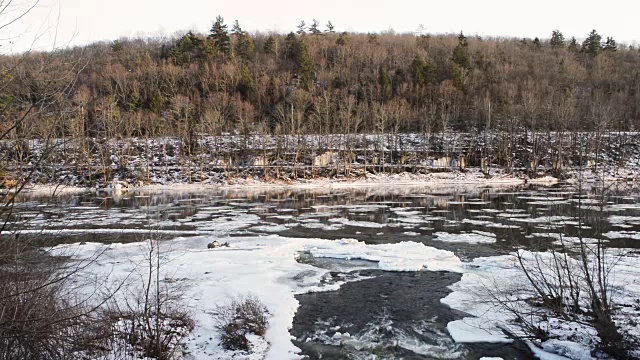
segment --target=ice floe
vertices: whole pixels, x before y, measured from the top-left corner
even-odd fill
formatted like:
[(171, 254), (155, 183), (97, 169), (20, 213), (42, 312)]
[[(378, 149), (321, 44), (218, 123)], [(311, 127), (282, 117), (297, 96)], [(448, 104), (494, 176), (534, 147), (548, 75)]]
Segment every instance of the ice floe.
[[(462, 264), (459, 258), (449, 251), (436, 249), (419, 243), (405, 242), (394, 244), (370, 245), (351, 239), (335, 241), (319, 239), (297, 239), (271, 235), (269, 236), (239, 237), (218, 239), (230, 243), (230, 247), (213, 250), (208, 250), (205, 245), (213, 239), (207, 236), (177, 239), (161, 243), (161, 253), (167, 264), (161, 275), (182, 279), (197, 285), (189, 288), (187, 296), (197, 324), (193, 334), (187, 342), (188, 350), (194, 359), (227, 358), (231, 356), (218, 345), (217, 334), (211, 314), (217, 304), (224, 303), (228, 298), (245, 294), (250, 291), (267, 306), (271, 314), (266, 339), (269, 345), (259, 357), (267, 359), (290, 359), (297, 358), (298, 349), (291, 343), (289, 332), (298, 304), (294, 294), (309, 292), (335, 290), (344, 282), (326, 284), (323, 280), (329, 271), (295, 261), (301, 252), (307, 252), (317, 257), (366, 260), (372, 262), (370, 267), (390, 271), (414, 271), (425, 270), (462, 272)], [(70, 256), (74, 259), (85, 259), (102, 252), (102, 257), (84, 270), (83, 274), (96, 274), (108, 277), (112, 280), (127, 277), (131, 270), (144, 262), (148, 249), (147, 243), (101, 244), (94, 243), (63, 245), (52, 248), (51, 253)]]

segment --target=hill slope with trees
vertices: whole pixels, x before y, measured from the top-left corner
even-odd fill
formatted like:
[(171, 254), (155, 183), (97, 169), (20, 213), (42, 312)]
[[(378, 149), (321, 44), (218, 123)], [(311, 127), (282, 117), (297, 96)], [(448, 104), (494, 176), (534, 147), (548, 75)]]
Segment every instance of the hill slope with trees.
[[(554, 30), (549, 39), (486, 38), (456, 34), (337, 33), (330, 21), (325, 27), (315, 20), (308, 27), (303, 21), (295, 32), (280, 34), (248, 33), (236, 20), (231, 26), (218, 16), (208, 34), (187, 33), (173, 39), (144, 38), (119, 40), (48, 53), (34, 53), (0, 58), (2, 73), (8, 80), (1, 91), (4, 139), (18, 140), (51, 138), (64, 139), (77, 162), (96, 165), (95, 157), (102, 157), (104, 166), (118, 148), (103, 150), (105, 140), (178, 138), (184, 154), (197, 155), (202, 137), (228, 134), (243, 135), (271, 135), (386, 134), (413, 133), (427, 135), (451, 132), (500, 134), (500, 149), (488, 151), (481, 142), (476, 150), (488, 163), (497, 162), (502, 165), (516, 155), (518, 142), (532, 154), (520, 162), (535, 168), (557, 139), (580, 132), (596, 134), (588, 153), (597, 153), (609, 131), (632, 131), (640, 127), (640, 51), (592, 31), (583, 42)], [(25, 163), (34, 147), (24, 142), (5, 150), (7, 158)], [(49, 112), (36, 111), (48, 89), (70, 84), (46, 104)], [(617, 147), (629, 145), (625, 137)], [(369, 159), (378, 164), (381, 158)]]

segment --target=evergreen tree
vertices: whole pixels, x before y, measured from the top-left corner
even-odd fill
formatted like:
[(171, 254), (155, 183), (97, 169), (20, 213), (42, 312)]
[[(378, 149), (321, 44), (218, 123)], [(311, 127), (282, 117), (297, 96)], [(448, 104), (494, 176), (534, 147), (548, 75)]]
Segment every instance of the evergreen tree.
[(275, 78), (271, 76), (268, 84), (266, 90), (266, 95), (267, 103), (272, 105), (275, 104), (278, 100), (278, 92), (276, 83)]
[(564, 36), (560, 31), (556, 29), (552, 33), (550, 41), (550, 44), (552, 48), (563, 48), (565, 45), (565, 40)]
[(314, 79), (314, 73), (315, 69), (313, 61), (309, 52), (308, 47), (304, 40), (292, 32), (288, 34), (285, 40), (285, 56), (295, 64), (298, 77), (302, 85), (305, 89), (309, 89)]
[(178, 40), (176, 42), (169, 52), (169, 55), (173, 60), (176, 65), (179, 65), (191, 63), (194, 56), (193, 50), (195, 48), (193, 43), (195, 35), (190, 31)]
[(340, 46), (344, 46), (347, 44), (348, 34), (347, 32), (342, 32), (338, 37), (337, 41), (336, 39), (336, 44)]
[(378, 35), (375, 33), (368, 33), (368, 43), (373, 45), (377, 45), (378, 43)]
[(435, 73), (435, 69), (424, 61), (420, 56), (416, 55), (411, 65), (411, 74), (413, 78), (414, 84), (418, 86), (422, 86), (428, 84), (432, 84), (436, 83)]
[(276, 42), (275, 38), (271, 35), (266, 39), (266, 40), (263, 47), (263, 51), (267, 54), (275, 54)]
[(313, 61), (309, 52), (308, 47), (304, 40), (298, 40), (298, 48), (296, 60), (298, 76), (303, 86), (307, 90), (311, 88), (312, 83), (314, 79), (314, 74), (315, 70)]
[(174, 63), (177, 65), (189, 64), (198, 61), (209, 61), (214, 58), (216, 51), (210, 42), (211, 41), (204, 40), (189, 31), (173, 45), (169, 51), (169, 57), (173, 58)]
[(248, 68), (246, 64), (242, 64), (240, 71), (241, 72), (240, 76), (240, 80), (238, 84), (237, 90), (244, 98), (248, 97), (251, 91), (253, 90), (254, 86), (253, 78), (251, 76)]
[(111, 48), (112, 52), (117, 53), (121, 52), (124, 48), (124, 46), (121, 41), (117, 40), (114, 40), (111, 44)]
[(162, 59), (166, 59), (170, 57), (170, 47), (165, 44), (162, 44), (161, 47), (160, 54), (160, 58)]
[(604, 42), (603, 50), (608, 52), (612, 52), (617, 51), (617, 44), (615, 40), (611, 37), (607, 37), (605, 44)]
[(380, 92), (381, 96), (384, 101), (390, 100), (392, 96), (392, 86), (390, 77), (384, 69), (380, 69), (379, 73), (378, 84), (380, 87)]
[(335, 33), (334, 28), (334, 26), (331, 21), (327, 21), (329, 22), (326, 25), (328, 34), (329, 33)]
[(459, 45), (463, 46), (464, 47), (468, 47), (468, 40), (466, 36), (462, 33), (462, 30), (458, 36)]
[(227, 26), (221, 16), (217, 16), (216, 20), (210, 31), (209, 37), (214, 41), (214, 45), (218, 53), (225, 55), (231, 55), (231, 49), (230, 38), (227, 30)]
[(322, 32), (320, 29), (320, 24), (318, 20), (314, 19), (313, 18), (312, 24), (309, 28), (309, 32), (313, 35), (315, 35), (317, 36), (322, 34)]
[(286, 58), (295, 62), (299, 56), (300, 48), (298, 39), (295, 33), (291, 32), (286, 36), (285, 41), (285, 54), (284, 54)]
[(461, 32), (458, 37), (458, 45), (454, 49), (451, 61), (459, 66), (467, 70), (470, 66), (470, 62), (468, 52), (468, 42), (466, 36)]
[(431, 37), (430, 36), (429, 34), (420, 34), (420, 35), (416, 37), (417, 46), (426, 50), (428, 47), (429, 42)]
[(542, 46), (540, 39), (537, 37), (535, 37), (533, 41), (533, 45), (535, 49), (540, 49)]
[(393, 97), (395, 97), (400, 96), (402, 84), (407, 82), (406, 76), (404, 70), (400, 68), (398, 68), (394, 73), (392, 79), (392, 89)]
[(231, 32), (234, 36), (238, 37), (244, 34), (244, 32), (239, 23), (238, 20), (235, 20)]
[(306, 24), (304, 20), (303, 19), (297, 27), (298, 28), (297, 33), (298, 35), (302, 35), (306, 33), (305, 32)]
[(588, 36), (585, 40), (582, 45), (582, 51), (587, 54), (592, 56), (596, 56), (602, 52), (602, 46), (601, 42), (602, 38), (596, 31), (597, 30), (592, 30)]
[(569, 42), (568, 49), (572, 52), (577, 52), (581, 49), (579, 49), (579, 45), (576, 38), (574, 37), (572, 37)]
[(244, 32), (239, 35), (235, 45), (236, 54), (238, 54), (242, 58), (246, 60), (251, 59), (254, 54), (254, 50), (255, 46), (251, 37), (249, 33)]
[(151, 97), (148, 102), (149, 109), (154, 113), (159, 115), (164, 106), (166, 102), (166, 98), (161, 94), (160, 90), (156, 90)]
[(452, 81), (454, 86), (459, 89), (464, 91), (465, 89), (465, 81), (466, 69), (459, 65), (454, 63), (451, 67), (450, 76), (451, 81)]
[(208, 62), (213, 61), (215, 58), (217, 54), (217, 50), (215, 46), (215, 44), (213, 40), (209, 38), (204, 38), (200, 45), (200, 55), (203, 61)]

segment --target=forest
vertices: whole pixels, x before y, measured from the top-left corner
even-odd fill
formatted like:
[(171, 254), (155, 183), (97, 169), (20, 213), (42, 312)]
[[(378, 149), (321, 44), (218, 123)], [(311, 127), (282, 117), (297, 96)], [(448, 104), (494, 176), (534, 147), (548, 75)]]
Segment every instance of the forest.
[[(463, 33), (397, 33), (392, 30), (375, 33), (340, 32), (331, 22), (303, 21), (291, 32), (250, 32), (218, 15), (209, 32), (185, 31), (173, 36), (127, 38), (53, 50), (0, 55), (0, 360), (151, 359), (448, 358), (483, 359), (543, 358), (640, 360), (640, 190), (640, 49), (596, 31), (565, 36), (559, 29), (537, 38), (491, 37)], [(38, 2), (19, 16), (0, 0), (0, 30), (25, 16)], [(164, 12), (175, 12), (175, 4), (166, 2)]]
[[(425, 138), (451, 132), (471, 134), (498, 134), (494, 148), (472, 142), (468, 164), (495, 163), (511, 167), (519, 143), (531, 153), (519, 162), (534, 169), (542, 161), (557, 163), (549, 151), (566, 134), (587, 133), (596, 135), (587, 153), (597, 153), (606, 141), (601, 135), (611, 131), (634, 131), (640, 124), (640, 50), (620, 43), (593, 30), (581, 41), (555, 30), (546, 39), (493, 38), (460, 34), (337, 33), (332, 22), (322, 25), (315, 19), (308, 26), (304, 21), (290, 34), (246, 32), (237, 20), (229, 25), (219, 15), (208, 34), (190, 32), (174, 38), (132, 38), (49, 52), (37, 52), (0, 57), (3, 76), (1, 131), (5, 140), (21, 140), (4, 151), (7, 159), (27, 164), (35, 149), (26, 139), (64, 139), (66, 162), (71, 148), (74, 162), (95, 166), (102, 163), (104, 177), (120, 164), (108, 163), (123, 150), (122, 140), (179, 138), (178, 150), (190, 157), (199, 153), (221, 152), (201, 144), (207, 136), (243, 136), (245, 149), (250, 136), (293, 136), (298, 138), (309, 135), (422, 134)], [(443, 148), (449, 138), (440, 137), (440, 153), (458, 157), (458, 152)], [(273, 148), (263, 149), (265, 159), (257, 164), (274, 163)], [(294, 145), (292, 163), (310, 154)], [(362, 155), (370, 164), (386, 163), (384, 154), (375, 157)], [(148, 144), (135, 146), (137, 153), (148, 152)], [(397, 156), (389, 155), (389, 163), (405, 163)], [(238, 164), (226, 154), (224, 164)], [(348, 139), (342, 150), (354, 147)], [(319, 144), (313, 154), (323, 154)], [(568, 142), (573, 148), (576, 140), (572, 137)], [(626, 139), (618, 147), (629, 145)]]

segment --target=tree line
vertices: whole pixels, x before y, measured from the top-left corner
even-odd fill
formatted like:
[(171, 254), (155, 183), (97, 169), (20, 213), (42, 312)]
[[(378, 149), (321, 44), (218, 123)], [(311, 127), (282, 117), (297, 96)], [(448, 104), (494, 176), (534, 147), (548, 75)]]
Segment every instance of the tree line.
[[(197, 134), (251, 133), (278, 134), (374, 133), (381, 131), (407, 132), (472, 131), (589, 131), (606, 129), (635, 130), (640, 123), (640, 52), (633, 47), (619, 45), (610, 37), (605, 38), (593, 30), (582, 43), (555, 30), (548, 39), (491, 38), (458, 34), (337, 33), (330, 21), (324, 30), (315, 19), (309, 27), (303, 21), (296, 31), (288, 34), (249, 33), (236, 21), (230, 27), (219, 16), (208, 34), (189, 32), (173, 39), (153, 38), (122, 39), (48, 53), (35, 53), (0, 58), (1, 75), (10, 80), (0, 93), (4, 121), (0, 127), (18, 137), (41, 138), (53, 131), (56, 137), (101, 138), (148, 136), (180, 136), (188, 142)], [(33, 110), (49, 87), (68, 81), (67, 75), (80, 67), (76, 77), (50, 105), (65, 118), (54, 123), (47, 115)], [(23, 118), (20, 124), (11, 128), (15, 118)]]

